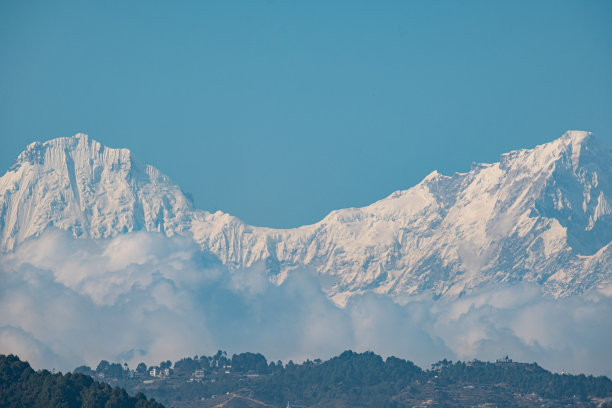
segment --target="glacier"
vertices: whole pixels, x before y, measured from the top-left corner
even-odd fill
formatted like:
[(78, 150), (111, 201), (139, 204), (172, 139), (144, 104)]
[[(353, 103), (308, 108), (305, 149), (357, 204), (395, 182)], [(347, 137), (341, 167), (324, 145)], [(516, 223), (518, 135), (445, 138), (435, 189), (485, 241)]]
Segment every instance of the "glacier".
[(268, 281), (280, 286), (296, 270), (308, 269), (323, 279), (327, 296), (341, 307), (353, 296), (368, 293), (393, 296), (397, 301), (428, 291), (438, 297), (457, 298), (473, 292), (477, 288), (499, 283), (527, 283), (539, 285), (544, 292), (560, 298), (594, 289), (609, 291), (612, 280), (612, 150), (589, 132), (568, 130), (562, 137), (543, 145), (502, 154), (498, 163), (472, 165), (471, 171), (447, 176), (434, 171), (415, 187), (396, 192), (368, 206), (335, 210), (318, 223), (291, 229), (276, 229), (251, 226), (228, 214), (197, 209), (179, 186), (153, 166), (141, 163), (129, 150), (109, 148), (83, 134), (30, 144), (0, 180), (0, 252), (10, 253), (48, 229), (65, 230), (76, 238), (109, 239), (128, 232), (149, 231), (186, 238), (196, 243), (205, 255), (234, 270), (264, 265)]

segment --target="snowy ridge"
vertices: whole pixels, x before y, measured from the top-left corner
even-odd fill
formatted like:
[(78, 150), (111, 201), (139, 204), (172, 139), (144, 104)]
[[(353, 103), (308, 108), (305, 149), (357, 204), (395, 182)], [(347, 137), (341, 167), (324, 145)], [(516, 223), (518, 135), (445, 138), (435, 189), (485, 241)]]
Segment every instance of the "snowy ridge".
[(470, 172), (444, 176), (434, 171), (415, 187), (397, 192), (368, 206), (334, 211), (316, 224), (286, 230), (252, 227), (225, 213), (211, 213), (193, 208), (181, 190), (155, 168), (139, 163), (128, 150), (107, 148), (81, 134), (30, 145), (19, 157), (14, 165), (0, 180), (0, 244), (3, 250), (12, 250), (23, 241), (51, 226), (70, 231), (76, 236), (103, 238), (135, 230), (160, 231), (167, 235), (182, 234), (191, 237), (205, 250), (233, 269), (265, 263), (270, 280), (279, 284), (295, 269), (305, 267), (327, 277), (327, 293), (339, 304), (344, 304), (350, 295), (370, 291), (400, 296), (430, 290), (441, 296), (458, 296), (484, 284), (525, 280), (538, 283), (558, 297), (579, 292), (612, 281), (612, 150), (587, 132), (571, 131), (551, 143), (503, 154), (499, 163), (473, 165)]
[(169, 235), (185, 230), (189, 224), (191, 209), (189, 201), (175, 185), (155, 168), (138, 162), (127, 149), (113, 149), (105, 147), (83, 134), (78, 134), (73, 137), (55, 139), (44, 143), (36, 142), (28, 146), (5, 175), (0, 180), (0, 244), (3, 249), (10, 250), (29, 237), (38, 235), (49, 226), (71, 231), (77, 237), (105, 238), (119, 233), (140, 230), (161, 231)]

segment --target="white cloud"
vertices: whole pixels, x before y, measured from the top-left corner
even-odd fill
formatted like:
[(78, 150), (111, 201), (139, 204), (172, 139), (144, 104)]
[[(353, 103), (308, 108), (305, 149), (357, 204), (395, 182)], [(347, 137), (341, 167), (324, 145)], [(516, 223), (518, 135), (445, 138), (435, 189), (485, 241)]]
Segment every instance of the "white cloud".
[(494, 359), (507, 355), (519, 361), (537, 361), (548, 369), (611, 375), (612, 362), (608, 347), (612, 342), (612, 301), (609, 291), (593, 292), (585, 296), (556, 299), (544, 296), (534, 286), (520, 285), (485, 288), (455, 300), (434, 300), (426, 295), (396, 299), (371, 293), (352, 297), (344, 308), (337, 307), (323, 292), (320, 276), (307, 270), (293, 271), (280, 287), (270, 283), (262, 265), (240, 270), (227, 269), (203, 253), (189, 240), (150, 233), (126, 234), (110, 240), (77, 240), (60, 231), (49, 231), (38, 238), (30, 240), (13, 253), (0, 257), (0, 353), (16, 353), (38, 367), (71, 369), (83, 363), (95, 366), (102, 359), (153, 363), (199, 354), (214, 354), (218, 348), (230, 352), (257, 351), (274, 360), (327, 358), (346, 349), (371, 350), (384, 355), (398, 355), (425, 366), (439, 359)]

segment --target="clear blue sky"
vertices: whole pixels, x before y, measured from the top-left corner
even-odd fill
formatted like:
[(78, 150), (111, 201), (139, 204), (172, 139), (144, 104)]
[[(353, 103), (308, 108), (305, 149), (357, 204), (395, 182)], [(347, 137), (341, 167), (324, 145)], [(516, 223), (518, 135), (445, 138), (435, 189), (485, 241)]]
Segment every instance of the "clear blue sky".
[(83, 132), (111, 147), (130, 147), (140, 159), (158, 167), (194, 196), (198, 208), (227, 211), (254, 225), (289, 227), (318, 221), (332, 209), (366, 205), (397, 190), (411, 187), (434, 169), (447, 173), (468, 170), (472, 161), (495, 162), (501, 152), (551, 141), (568, 129), (590, 130), (612, 145), (612, 1), (251, 1), (42, 1), (0, 0), (0, 166), (2, 174), (28, 143)]

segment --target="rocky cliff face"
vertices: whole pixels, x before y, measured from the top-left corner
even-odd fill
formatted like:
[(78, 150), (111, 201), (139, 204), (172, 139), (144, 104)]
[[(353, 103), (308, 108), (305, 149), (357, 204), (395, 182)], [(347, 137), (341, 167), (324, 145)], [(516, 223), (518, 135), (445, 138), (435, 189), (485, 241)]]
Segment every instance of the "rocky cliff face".
[(128, 150), (107, 148), (81, 134), (30, 145), (0, 180), (0, 245), (4, 251), (12, 250), (23, 241), (51, 227), (69, 230), (76, 236), (102, 238), (138, 230), (187, 235), (229, 267), (236, 268), (265, 263), (271, 280), (280, 284), (293, 269), (305, 267), (327, 277), (329, 295), (340, 305), (352, 294), (368, 291), (397, 295), (418, 293), (431, 289), (439, 296), (457, 296), (480, 285), (523, 280), (540, 283), (548, 291), (560, 296), (576, 293), (612, 280), (612, 150), (587, 132), (573, 131), (550, 143), (502, 155), (499, 163), (474, 165), (470, 172), (446, 176), (433, 172), (414, 188), (397, 192), (367, 207), (336, 210), (316, 224), (286, 230), (252, 227), (229, 215), (194, 209), (181, 190), (155, 168), (138, 162)]

